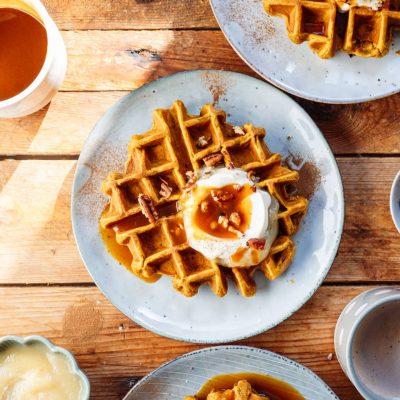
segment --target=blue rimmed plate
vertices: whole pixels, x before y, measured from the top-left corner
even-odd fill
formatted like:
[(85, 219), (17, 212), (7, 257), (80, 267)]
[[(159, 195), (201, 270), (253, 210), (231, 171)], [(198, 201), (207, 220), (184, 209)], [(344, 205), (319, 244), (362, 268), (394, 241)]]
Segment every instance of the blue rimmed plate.
[[(229, 342), (255, 335), (273, 327), (287, 318), (302, 306), (319, 287), (329, 270), (337, 251), (343, 227), (344, 204), (341, 178), (334, 158), (322, 134), (304, 110), (285, 94), (264, 82), (242, 74), (220, 71), (192, 71), (175, 74), (151, 83), (133, 92), (118, 102), (101, 118), (86, 142), (78, 162), (72, 193), (72, 221), (74, 233), (82, 259), (97, 285), (113, 304), (130, 318), (148, 329), (165, 336), (180, 340), (207, 343)], [(153, 109), (161, 107), (168, 108), (177, 98), (183, 100), (191, 113), (198, 113), (203, 104), (217, 102), (216, 106), (226, 110), (230, 122), (241, 125), (249, 121), (268, 130), (266, 140), (272, 151), (281, 153), (288, 164), (300, 170), (303, 188), (310, 199), (309, 210), (296, 237), (297, 253), (287, 272), (275, 281), (269, 283), (261, 274), (256, 276), (257, 294), (251, 298), (242, 298), (232, 284), (225, 298), (217, 298), (207, 286), (202, 287), (196, 296), (188, 299), (174, 290), (170, 278), (164, 277), (153, 284), (143, 282), (117, 263), (108, 253), (98, 232), (98, 220), (107, 200), (100, 191), (101, 183), (109, 171), (121, 171), (126, 157), (126, 149), (132, 134), (146, 132), (151, 126)]]
[(321, 59), (310, 50), (306, 42), (300, 45), (296, 45), (289, 39), (286, 30), (284, 18), (270, 16), (263, 10), (263, 0), (210, 0), (216, 18), (227, 39), (238, 54), (253, 70), (270, 82), (288, 92), (301, 97), (315, 101), (331, 103), (354, 103), (371, 100), (391, 95), (400, 91), (400, 57), (397, 52), (400, 51), (400, 35), (396, 32), (388, 55), (382, 58), (349, 57), (347, 53), (338, 51), (333, 58), (326, 60)]
[(183, 400), (186, 396), (196, 394), (207, 381), (216, 375), (240, 373), (242, 372), (264, 374), (281, 380), (291, 385), (307, 400), (317, 399), (322, 400), (339, 400), (330, 388), (316, 375), (306, 367), (278, 354), (264, 350), (243, 346), (222, 346), (199, 350), (182, 356), (162, 366), (148, 375), (135, 386), (131, 390), (123, 400)]

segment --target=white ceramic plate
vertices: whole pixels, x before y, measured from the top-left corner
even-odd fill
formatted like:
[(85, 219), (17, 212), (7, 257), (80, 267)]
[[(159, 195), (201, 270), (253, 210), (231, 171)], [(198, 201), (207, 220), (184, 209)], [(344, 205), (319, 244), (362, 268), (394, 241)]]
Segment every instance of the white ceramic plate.
[[(149, 84), (133, 92), (114, 105), (98, 123), (87, 140), (78, 163), (72, 193), (72, 220), (75, 237), (83, 260), (95, 282), (112, 303), (130, 318), (148, 329), (168, 337), (192, 342), (216, 343), (237, 340), (260, 333), (282, 322), (302, 306), (320, 285), (327, 273), (336, 254), (343, 226), (343, 196), (341, 180), (336, 163), (324, 138), (309, 116), (289, 97), (266, 83), (238, 73), (215, 71), (191, 71), (176, 74)], [(242, 298), (231, 284), (228, 293), (224, 298), (217, 298), (207, 285), (203, 285), (197, 295), (188, 299), (173, 289), (171, 279), (165, 276), (154, 284), (147, 284), (134, 276), (121, 266), (108, 254), (98, 232), (98, 219), (107, 200), (100, 191), (100, 184), (109, 171), (121, 171), (126, 157), (126, 149), (132, 134), (147, 131), (151, 126), (153, 109), (160, 107), (168, 107), (177, 99), (183, 100), (191, 113), (198, 113), (203, 104), (212, 102), (219, 97), (219, 106), (228, 113), (228, 119), (235, 124), (242, 124), (249, 121), (268, 130), (267, 142), (273, 152), (279, 152), (285, 157), (291, 153), (296, 162), (300, 160), (304, 170), (304, 179), (310, 172), (317, 171), (321, 178), (319, 182), (313, 179), (314, 193), (300, 231), (294, 238), (298, 249), (293, 262), (286, 273), (274, 282), (268, 282), (261, 273), (256, 278), (258, 289), (254, 298)]]
[(251, 68), (271, 83), (295, 95), (315, 101), (334, 103), (352, 103), (366, 101), (389, 95), (400, 91), (400, 56), (395, 53), (400, 49), (400, 34), (395, 32), (394, 40), (389, 54), (381, 59), (369, 59), (358, 57), (352, 57), (341, 51), (329, 60), (322, 60), (310, 50), (307, 43), (296, 45), (290, 41), (286, 32), (285, 21), (281, 18), (268, 16), (263, 8), (262, 0), (210, 0), (215, 15), (226, 37), (235, 50)]
[(127, 395), (123, 400), (181, 400), (188, 395), (193, 395), (210, 379), (216, 375), (245, 372), (265, 374), (279, 379), (290, 384), (301, 393), (306, 400), (340, 400), (333, 392), (320, 378), (307, 368), (289, 359), (268, 351), (250, 347), (240, 346), (224, 346), (204, 349), (184, 355), (160, 367), (141, 380)]

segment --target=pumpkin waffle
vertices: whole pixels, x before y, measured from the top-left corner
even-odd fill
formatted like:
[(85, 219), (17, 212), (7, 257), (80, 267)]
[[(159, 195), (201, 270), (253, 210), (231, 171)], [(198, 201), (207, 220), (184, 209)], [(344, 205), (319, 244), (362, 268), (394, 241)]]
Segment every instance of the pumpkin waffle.
[[(213, 391), (208, 394), (207, 400), (267, 400), (270, 398), (265, 396), (261, 396), (255, 393), (252, 388), (250, 383), (244, 380), (240, 380), (234, 385), (233, 389), (224, 390), (218, 391)], [(183, 400), (197, 400), (197, 398), (192, 396), (188, 396)]]
[(400, 0), (383, 0), (382, 8), (376, 10), (366, 6), (358, 6), (357, 0), (263, 0), (265, 9), (269, 15), (283, 17), (286, 21), (286, 25), (289, 38), (297, 45), (307, 40), (310, 47), (321, 59), (331, 58), (340, 47), (349, 54), (365, 57), (382, 57), (388, 52), (392, 36), (392, 30), (400, 25)]
[[(239, 135), (226, 121), (226, 114), (210, 105), (203, 106), (199, 115), (189, 115), (182, 101), (176, 101), (170, 109), (158, 109), (153, 112), (153, 126), (147, 133), (133, 136), (128, 147), (128, 156), (123, 173), (110, 173), (102, 185), (102, 190), (109, 198), (109, 202), (100, 219), (102, 229), (114, 228), (117, 243), (128, 248), (131, 255), (130, 269), (136, 275), (147, 282), (154, 282), (164, 275), (173, 277), (173, 287), (186, 296), (194, 296), (202, 284), (208, 283), (217, 296), (224, 296), (227, 291), (227, 277), (233, 278), (242, 296), (251, 296), (257, 291), (253, 276), (260, 269), (268, 279), (275, 279), (285, 270), (294, 256), (295, 246), (291, 237), (297, 230), (307, 207), (307, 200), (300, 196), (287, 194), (286, 185), (298, 181), (298, 173), (282, 166), (280, 155), (271, 153), (264, 141), (265, 130), (248, 124), (239, 129)], [(190, 189), (195, 173), (211, 160), (217, 160), (226, 166), (241, 168), (246, 171), (253, 170), (260, 179), (257, 186), (268, 190), (278, 201), (280, 205), (278, 216), (280, 232), (272, 247), (268, 258), (258, 265), (250, 268), (225, 268), (207, 259), (200, 253), (191, 248), (187, 242), (183, 224), (182, 212), (175, 207), (184, 190)], [(203, 138), (209, 138), (205, 144)]]

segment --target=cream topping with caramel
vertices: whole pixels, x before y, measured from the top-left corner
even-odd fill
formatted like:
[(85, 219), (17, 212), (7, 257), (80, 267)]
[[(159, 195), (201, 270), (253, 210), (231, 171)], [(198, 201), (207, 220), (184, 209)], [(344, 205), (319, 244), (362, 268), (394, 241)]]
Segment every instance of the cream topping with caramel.
[(258, 264), (267, 257), (271, 246), (277, 235), (278, 231), (277, 215), (279, 206), (276, 200), (263, 190), (256, 188), (254, 178), (241, 169), (215, 168), (199, 171), (195, 187), (184, 195), (180, 203), (183, 210), (184, 224), (189, 245), (201, 253), (208, 259), (226, 267), (247, 267)]

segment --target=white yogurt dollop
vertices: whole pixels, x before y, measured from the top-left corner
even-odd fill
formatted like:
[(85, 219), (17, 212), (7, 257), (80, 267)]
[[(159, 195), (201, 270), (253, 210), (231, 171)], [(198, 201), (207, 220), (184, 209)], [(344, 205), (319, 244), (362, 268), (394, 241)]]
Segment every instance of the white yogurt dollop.
[[(194, 189), (187, 196), (182, 199), (183, 214), (184, 224), (189, 245), (210, 260), (227, 267), (247, 267), (258, 264), (268, 256), (272, 244), (278, 233), (278, 225), (277, 216), (279, 208), (278, 202), (267, 191), (259, 189), (248, 190), (255, 185), (247, 176), (245, 171), (238, 169), (219, 168), (211, 170), (205, 170), (199, 173), (199, 178)], [(199, 215), (199, 208), (206, 195), (210, 193), (210, 188), (218, 189), (222, 192), (233, 185), (239, 185), (247, 190), (248, 195), (237, 204), (242, 220), (247, 220), (248, 224), (243, 232), (239, 232), (233, 237), (227, 238), (220, 235), (213, 235), (211, 230), (206, 231), (200, 227), (195, 217)], [(265, 240), (264, 248), (257, 250), (248, 245), (249, 239), (258, 239)]]

